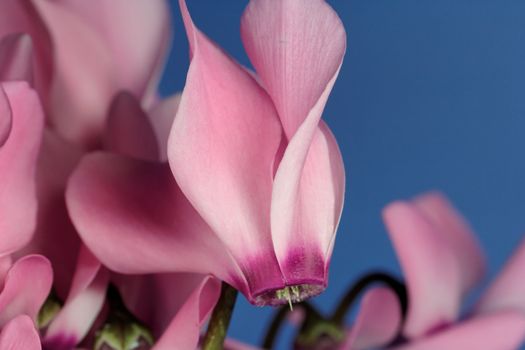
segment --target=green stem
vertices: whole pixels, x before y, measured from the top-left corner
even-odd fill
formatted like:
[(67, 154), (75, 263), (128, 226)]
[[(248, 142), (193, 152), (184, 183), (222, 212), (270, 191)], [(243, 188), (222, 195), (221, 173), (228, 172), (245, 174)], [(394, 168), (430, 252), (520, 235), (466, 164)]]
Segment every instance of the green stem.
[(357, 299), (357, 298), (370, 284), (380, 283), (385, 285), (392, 289), (398, 296), (401, 306), (403, 317), (405, 316), (408, 304), (406, 287), (403, 283), (386, 273), (380, 272), (374, 272), (363, 277), (356, 283), (353, 286), (341, 301), (331, 318), (333, 322), (340, 325), (344, 324), (344, 319), (348, 311)]
[(203, 341), (202, 348), (204, 350), (222, 350), (224, 341), (226, 337), (238, 291), (223, 281), (222, 285), (220, 297), (214, 309)]

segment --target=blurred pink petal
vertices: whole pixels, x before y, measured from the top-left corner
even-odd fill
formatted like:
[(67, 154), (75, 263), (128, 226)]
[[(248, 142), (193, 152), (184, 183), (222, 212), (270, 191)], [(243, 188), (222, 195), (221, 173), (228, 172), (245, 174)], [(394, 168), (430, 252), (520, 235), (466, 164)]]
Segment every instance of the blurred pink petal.
[(459, 315), (463, 292), (461, 279), (462, 275), (461, 270), (469, 266), (462, 266), (451, 248), (446, 236), (428, 218), (417, 206), (411, 203), (398, 201), (387, 206), (383, 211), (383, 215), (386, 226), (405, 276), (409, 299), (408, 312), (404, 332), (409, 338), (415, 338), (456, 321)]
[(21, 256), (31, 253), (37, 253), (45, 255), (52, 263), (55, 278), (54, 287), (59, 297), (65, 299), (70, 288), (76, 265), (80, 244), (80, 239), (70, 220), (66, 207), (64, 194), (67, 180), (83, 154), (79, 148), (64, 140), (51, 130), (45, 130), (37, 167), (37, 187), (39, 208), (36, 231), (29, 245), (16, 255)]
[(401, 309), (397, 296), (390, 288), (378, 287), (370, 290), (363, 297), (358, 315), (354, 324), (350, 330), (348, 337), (344, 344), (340, 349), (350, 349), (355, 350), (374, 349), (378, 347), (384, 346), (394, 340), (400, 329), (402, 320)]
[(34, 2), (50, 31), (54, 47), (54, 62), (55, 70), (51, 90), (50, 102), (51, 108), (50, 117), (53, 128), (62, 136), (68, 140), (92, 147), (98, 145), (98, 139), (103, 129), (107, 109), (113, 95), (116, 91), (115, 80), (115, 72), (112, 66), (112, 57), (96, 32), (86, 23), (79, 20), (78, 16), (56, 1), (40, 0)]
[(181, 1), (181, 7), (192, 52), (192, 58), (184, 90), (170, 136), (168, 154), (170, 165), (177, 182), (188, 199), (225, 245), (230, 254), (235, 258), (246, 276), (249, 286), (248, 299), (253, 303), (255, 297), (267, 289), (284, 287), (280, 270), (274, 255), (270, 230), (270, 205), (272, 181), (272, 166), (281, 138), (281, 129), (277, 115), (269, 97), (250, 75), (203, 35), (194, 25), (187, 11), (185, 3)]
[(149, 102), (156, 90), (170, 41), (171, 33), (170, 11), (167, 0), (110, 0), (93, 0), (88, 2), (72, 0), (59, 0), (58, 2), (76, 16), (78, 21), (84, 22), (91, 30), (95, 31), (100, 40), (112, 58), (112, 63), (118, 88), (130, 91), (137, 98), (144, 97)]
[(21, 315), (14, 318), (4, 326), (0, 334), (0, 349), (5, 350), (40, 350), (42, 349), (38, 332), (31, 318), (26, 315)]
[(200, 335), (200, 330), (204, 323), (211, 313), (220, 295), (220, 282), (212, 277), (206, 277), (197, 289), (192, 293), (170, 324), (168, 328), (151, 350), (196, 349), (197, 347)]
[(115, 96), (109, 109), (107, 120), (107, 125), (105, 131), (105, 149), (122, 155), (126, 155), (146, 160), (155, 160), (159, 158), (159, 148), (153, 127), (146, 112), (142, 108), (139, 101), (132, 95), (126, 92), (121, 92)]
[(0, 81), (25, 81), (31, 84), (33, 83), (33, 46), (30, 35), (25, 34), (20, 34), (16, 33), (7, 36), (1, 39), (0, 44)]
[(12, 319), (19, 315), (25, 314), (34, 320), (47, 297), (50, 291), (53, 277), (51, 267), (49, 261), (42, 256), (36, 255), (31, 255), (22, 258), (15, 262), (7, 274), (5, 279), (3, 288), (0, 294), (0, 327), (4, 326)]
[(95, 153), (85, 157), (71, 178), (66, 195), (69, 211), (77, 229), (84, 242), (104, 264), (113, 270), (124, 273), (144, 273), (182, 271), (207, 273), (214, 270), (221, 279), (234, 283), (238, 273), (235, 266), (223, 245), (214, 235), (188, 202), (176, 184), (167, 164), (163, 164), (134, 160), (119, 156), (101, 153)]
[(35, 8), (33, 1), (5, 0), (0, 3), (0, 39), (10, 35), (18, 36), (22, 34), (26, 34), (30, 36), (34, 47), (33, 68), (36, 89), (44, 100), (42, 101), (45, 105), (49, 91), (49, 87), (53, 70), (52, 45), (48, 31), (40, 15)]
[(11, 108), (7, 97), (2, 86), (0, 84), (0, 147), (4, 145), (8, 138), (12, 128), (12, 117)]
[(98, 146), (104, 128), (106, 113), (113, 95), (120, 90), (129, 90), (138, 98), (142, 100), (146, 91), (151, 101), (158, 81), (160, 70), (168, 44), (170, 26), (167, 5), (164, 1), (100, 1), (94, 6), (91, 2), (88, 7), (83, 2), (66, 0), (56, 1), (39, 0), (34, 2), (49, 28), (55, 49), (55, 70), (51, 99), (52, 108), (51, 113), (54, 128), (67, 139), (91, 147)]
[(133, 313), (136, 316), (153, 331), (155, 338), (159, 338), (166, 329), (169, 324), (191, 294), (203, 281), (203, 276), (198, 274), (182, 273), (167, 273), (165, 274), (127, 275), (112, 275), (112, 282), (117, 285), (124, 301), (126, 305)]
[(242, 343), (236, 340), (232, 339), (226, 339), (224, 345), (224, 349), (227, 350), (262, 350), (262, 349)]
[[(44, 118), (41, 105), (35, 92), (26, 83), (18, 82), (16, 83), (5, 83), (1, 85), (0, 90), (4, 89), (12, 114), (12, 128), (7, 140), (0, 149), (0, 193), (0, 230), (2, 237), (0, 241), (0, 255), (8, 254), (19, 249), (28, 243), (32, 236), (35, 228), (37, 211), (35, 176), (37, 158), (41, 141)], [(2, 104), (4, 109), (3, 113), (6, 113), (5, 99)]]
[(164, 161), (169, 160), (167, 155), (169, 134), (180, 102), (181, 94), (176, 94), (162, 100), (158, 103), (150, 110), (149, 115), (157, 140), (159, 151), (159, 160)]
[(476, 308), (476, 313), (485, 313), (500, 310), (520, 310), (525, 316), (525, 238), (516, 250), (512, 257), (508, 261), (503, 269), (496, 278), (482, 297)]
[(89, 331), (100, 312), (104, 303), (106, 295), (106, 290), (109, 280), (109, 273), (92, 254), (84, 246), (79, 253), (75, 276), (72, 283), (70, 292), (65, 302), (63, 307), (51, 323), (48, 328), (45, 335), (44, 342), (47, 348), (59, 350), (60, 349), (69, 349), (80, 342)]
[(516, 350), (522, 345), (525, 338), (525, 316), (520, 312), (509, 311), (490, 314), (476, 317), (445, 330), (441, 331), (419, 340), (414, 341), (409, 344), (396, 347), (390, 350), (454, 350), (458, 349), (495, 350)]
[(414, 203), (422, 210), (433, 223), (444, 237), (449, 241), (450, 248), (461, 267), (461, 283), (463, 284), (461, 288), (463, 292), (467, 292), (477, 285), (483, 279), (485, 272), (485, 258), (482, 250), (475, 236), (467, 223), (464, 219), (455, 209), (445, 196), (438, 192), (431, 192), (419, 196), (414, 199)]

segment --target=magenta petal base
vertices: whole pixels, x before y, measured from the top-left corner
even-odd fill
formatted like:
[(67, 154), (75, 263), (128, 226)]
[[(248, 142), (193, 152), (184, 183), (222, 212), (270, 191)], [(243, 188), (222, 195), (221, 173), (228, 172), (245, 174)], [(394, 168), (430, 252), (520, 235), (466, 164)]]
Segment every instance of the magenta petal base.
[(260, 306), (270, 305), (271, 306), (277, 306), (286, 304), (297, 303), (309, 298), (316, 296), (323, 292), (326, 287), (324, 284), (302, 283), (303, 284), (288, 285), (282, 288), (268, 290), (254, 297), (254, 304)]

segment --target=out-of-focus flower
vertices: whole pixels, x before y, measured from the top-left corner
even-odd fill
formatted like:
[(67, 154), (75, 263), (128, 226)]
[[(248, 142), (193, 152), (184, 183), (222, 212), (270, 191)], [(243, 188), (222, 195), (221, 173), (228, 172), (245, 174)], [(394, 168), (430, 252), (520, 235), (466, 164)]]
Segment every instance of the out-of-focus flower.
[[(65, 278), (55, 285), (61, 299), (65, 301), (63, 307), (46, 327), (43, 342), (46, 349), (70, 349), (78, 344), (92, 341), (93, 334), (89, 334), (93, 329), (96, 319), (105, 319), (103, 307), (106, 300), (106, 288), (111, 281), (122, 286), (125, 300), (139, 288), (150, 288), (157, 291), (151, 286), (143, 286), (138, 282), (149, 283), (156, 278), (152, 276), (121, 276), (109, 273), (93, 255), (79, 242), (76, 232), (70, 222), (64, 207), (59, 204), (55, 207), (46, 207), (55, 211), (60, 217), (50, 216), (46, 210), (42, 218), (44, 225), (37, 237), (26, 250), (40, 250), (54, 258), (63, 269), (61, 275)], [(161, 101), (148, 114), (143, 110), (137, 99), (127, 92), (121, 92), (115, 96), (108, 111), (107, 124), (102, 137), (102, 144), (107, 150), (139, 159), (157, 161), (163, 157), (160, 150), (166, 148), (167, 135), (163, 135), (158, 124), (163, 125), (173, 118), (177, 105), (177, 96)], [(53, 135), (48, 133), (45, 156), (41, 158), (42, 179), (45, 180), (43, 189), (47, 191), (54, 188), (57, 194), (62, 195), (64, 186), (72, 169), (84, 153), (77, 148), (66, 148), (67, 142)], [(137, 314), (142, 317), (144, 308), (152, 302), (159, 302), (159, 308), (167, 309), (163, 315), (174, 314), (174, 308), (167, 305), (168, 297), (162, 300), (156, 298), (149, 303), (146, 296), (131, 301), (132, 311), (136, 311), (137, 304), (142, 306)], [(58, 249), (49, 241), (50, 237), (63, 243), (62, 248)], [(49, 233), (49, 227), (67, 228), (67, 230)], [(148, 326), (158, 329), (157, 324), (147, 319)], [(182, 302), (170, 291), (170, 296), (178, 303)], [(63, 253), (63, 247), (69, 243), (70, 251)], [(58, 172), (61, 176), (57, 177), (57, 172), (60, 168), (65, 170)], [(71, 265), (62, 267), (63, 262)], [(188, 289), (193, 285), (188, 283)]]
[[(386, 348), (400, 350), (482, 349), (517, 350), (525, 339), (525, 242), (521, 245), (496, 279), (474, 307), (462, 316), (461, 304), (464, 297), (482, 278), (484, 270), (484, 259), (480, 249), (468, 226), (445, 198), (436, 192), (416, 197), (413, 201), (391, 203), (384, 211), (384, 219), (404, 273), (408, 294), (408, 307), (405, 323), (401, 325), (401, 317), (389, 317), (393, 313), (383, 310), (396, 310), (397, 298), (379, 298), (362, 309), (358, 318), (358, 328), (351, 330), (349, 338), (343, 349), (367, 349)], [(397, 332), (384, 332), (384, 328), (397, 330), (402, 325), (402, 336), (392, 343)], [(383, 311), (379, 312), (377, 307), (382, 304)], [(392, 335), (385, 338), (385, 334)]]
[(258, 305), (287, 303), (318, 294), (326, 287), (329, 261), (342, 206), (344, 187), (344, 172), (341, 158), (335, 139), (320, 117), (338, 72), (345, 49), (345, 32), (337, 15), (324, 0), (253, 1), (248, 6), (242, 19), (242, 37), (248, 53), (258, 73), (258, 78), (229, 58), (194, 26), (184, 2), (180, 2), (190, 44), (192, 57), (186, 84), (171, 133), (168, 154), (170, 166), (138, 161), (108, 154), (94, 154), (85, 158), (71, 179), (67, 194), (68, 205), (72, 218), (84, 241), (103, 263), (112, 269), (126, 273), (185, 271), (211, 273), (242, 291), (250, 302)]

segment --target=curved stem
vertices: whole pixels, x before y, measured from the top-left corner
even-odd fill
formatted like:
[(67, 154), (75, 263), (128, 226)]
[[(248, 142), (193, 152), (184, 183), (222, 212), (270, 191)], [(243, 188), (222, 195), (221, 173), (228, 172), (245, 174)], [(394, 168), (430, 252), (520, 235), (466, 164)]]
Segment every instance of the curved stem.
[(265, 349), (272, 349), (278, 334), (279, 329), (285, 320), (287, 315), (289, 311), (289, 308), (283, 306), (278, 309), (273, 318), (267, 331), (263, 341), (262, 347)]
[(223, 349), (223, 344), (226, 337), (238, 292), (232, 287), (224, 282), (222, 284), (220, 297), (213, 311), (202, 345), (202, 350), (219, 350)]
[(374, 283), (383, 283), (392, 289), (398, 296), (401, 306), (403, 317), (405, 316), (408, 304), (407, 292), (404, 284), (397, 279), (384, 272), (376, 272), (367, 275), (358, 280), (342, 300), (332, 316), (331, 320), (337, 324), (344, 324), (344, 319), (348, 311), (353, 305), (359, 295), (370, 285)]
[[(278, 309), (273, 318), (267, 331), (265, 338), (264, 338), (262, 347), (265, 349), (273, 349), (279, 331), (287, 316), (290, 311), (290, 308), (286, 306), (283, 306)], [(296, 308), (302, 308), (305, 313), (305, 317), (301, 326), (302, 329), (307, 328), (311, 324), (313, 319), (317, 320), (324, 319), (314, 306), (307, 302), (304, 302), (296, 304)]]

